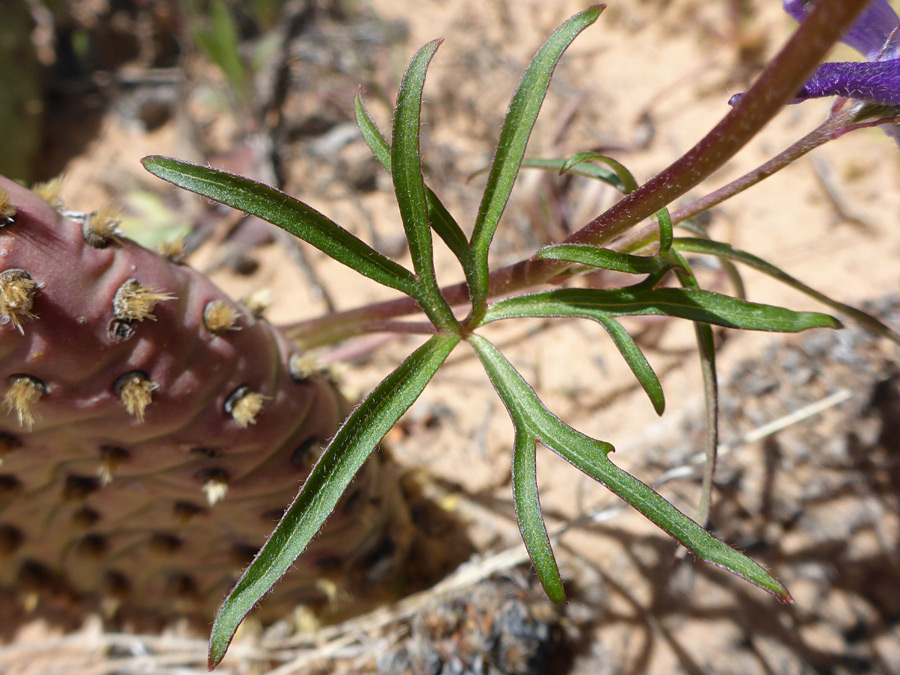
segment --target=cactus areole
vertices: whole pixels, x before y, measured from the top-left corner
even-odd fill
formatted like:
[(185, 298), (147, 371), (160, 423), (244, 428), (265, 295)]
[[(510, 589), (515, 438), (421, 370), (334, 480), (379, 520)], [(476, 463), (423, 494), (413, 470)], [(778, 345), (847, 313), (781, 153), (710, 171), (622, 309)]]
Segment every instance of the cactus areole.
[[(206, 621), (269, 534), (347, 409), (329, 378), (312, 372), (296, 378), (296, 363), (304, 357), (278, 329), (226, 296), (205, 277), (119, 236), (108, 214), (66, 218), (40, 197), (0, 176), (0, 393), (4, 404), (0, 420), (0, 589), (30, 611), (45, 604), (87, 605), (108, 615), (161, 617), (192, 613)], [(352, 550), (357, 558), (376, 542), (387, 513), (335, 523), (340, 537), (322, 537), (310, 550), (309, 562), (320, 572)], [(292, 603), (328, 601), (319, 573), (290, 575), (278, 592)], [(372, 472), (359, 478), (361, 490), (373, 485)], [(355, 499), (352, 506), (361, 509), (367, 500)]]

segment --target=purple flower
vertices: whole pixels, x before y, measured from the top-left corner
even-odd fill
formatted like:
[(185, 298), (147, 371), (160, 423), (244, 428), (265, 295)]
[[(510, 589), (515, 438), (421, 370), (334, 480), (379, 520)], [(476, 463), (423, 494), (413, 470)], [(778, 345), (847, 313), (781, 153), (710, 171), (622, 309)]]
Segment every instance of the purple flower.
[[(834, 96), (846, 97), (865, 102), (900, 107), (900, 19), (886, 0), (872, 0), (840, 40), (866, 56), (867, 62), (827, 63), (821, 65), (797, 94), (794, 102), (815, 98)], [(784, 0), (784, 10), (798, 21), (802, 21), (811, 9), (812, 3), (808, 0)]]
[[(886, 0), (873, 0), (860, 15), (852, 26), (846, 31), (841, 41), (863, 54), (870, 61), (879, 61), (895, 59), (900, 56), (900, 39), (897, 35), (900, 19)], [(784, 0), (784, 10), (800, 23), (811, 11), (812, 3), (808, 0)]]
[[(864, 55), (868, 61), (862, 62), (843, 62), (827, 63), (820, 65), (790, 103), (798, 103), (808, 99), (836, 96), (873, 104), (896, 108), (894, 114), (900, 114), (900, 19), (887, 0), (872, 0), (842, 37), (841, 41)], [(783, 0), (784, 10), (797, 21), (801, 21), (810, 13), (814, 0)], [(900, 144), (900, 124), (885, 124), (881, 127)], [(737, 94), (728, 101), (733, 106), (743, 94)]]
[(885, 61), (869, 62), (824, 63), (818, 68), (797, 94), (793, 102), (798, 102), (812, 98), (836, 96), (850, 98), (870, 103), (900, 106), (900, 58)]

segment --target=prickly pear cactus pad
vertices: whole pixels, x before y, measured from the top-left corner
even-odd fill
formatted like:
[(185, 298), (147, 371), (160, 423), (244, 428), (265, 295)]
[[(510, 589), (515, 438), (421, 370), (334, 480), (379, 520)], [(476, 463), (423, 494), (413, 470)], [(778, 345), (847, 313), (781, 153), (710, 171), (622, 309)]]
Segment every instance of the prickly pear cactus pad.
[[(17, 594), (24, 608), (33, 609), (45, 603), (91, 605), (111, 616), (192, 614), (207, 620), (275, 525), (347, 409), (333, 383), (320, 373), (304, 372), (304, 359), (278, 329), (227, 297), (203, 276), (116, 235), (115, 224), (104, 213), (66, 218), (40, 197), (0, 177), (0, 397), (0, 588)], [(377, 510), (368, 496), (380, 480), (377, 461), (363, 474), (335, 517), (330, 533), (317, 540), (306, 560), (315, 574), (292, 574), (278, 593), (291, 602), (321, 603), (334, 593), (327, 580), (384, 544), (384, 524), (395, 510), (383, 502)]]

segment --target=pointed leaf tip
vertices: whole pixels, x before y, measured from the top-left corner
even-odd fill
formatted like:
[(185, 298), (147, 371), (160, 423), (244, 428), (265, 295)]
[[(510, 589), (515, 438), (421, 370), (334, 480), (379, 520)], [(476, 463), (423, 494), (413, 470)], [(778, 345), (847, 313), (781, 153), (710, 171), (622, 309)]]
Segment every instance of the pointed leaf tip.
[(433, 337), (414, 352), (370, 393), (343, 424), (307, 478), (301, 490), (264, 546), (223, 603), (213, 623), (209, 645), (209, 663), (213, 668), (222, 660), (236, 631), (246, 615), (290, 567), (318, 532), (357, 472), (376, 446), (399, 418), (412, 404), (459, 341), (459, 336), (446, 334)]
[(155, 155), (143, 158), (142, 163), (150, 173), (177, 186), (249, 214), (254, 215), (283, 229), (317, 248), (333, 259), (380, 283), (412, 296), (417, 292), (416, 278), (409, 270), (380, 253), (312, 207), (277, 189), (235, 174), (170, 158)]
[(474, 276), (471, 291), (474, 313), (480, 313), (487, 298), (488, 280), (488, 250), (507, 203), (523, 160), (526, 148), (557, 64), (569, 45), (582, 31), (595, 22), (603, 8), (598, 4), (568, 19), (551, 35), (538, 51), (525, 71), (510, 102), (490, 170), (470, 242), (474, 258)]
[(429, 208), (421, 165), (420, 135), (422, 96), (427, 70), (434, 55), (443, 40), (437, 39), (426, 44), (413, 57), (402, 79), (395, 108), (390, 159), (392, 178), (411, 257), (417, 277), (418, 300), (431, 321), (437, 326), (446, 328), (454, 325), (456, 321), (450, 308), (441, 295), (435, 275)]
[[(614, 449), (611, 445), (590, 438), (570, 427), (550, 413), (524, 379), (492, 344), (477, 334), (471, 334), (467, 340), (475, 349), (494, 386), (507, 408), (518, 431), (522, 429), (539, 438), (541, 443), (570, 463), (605, 486), (687, 548), (698, 558), (735, 574), (787, 602), (790, 596), (784, 586), (763, 568), (746, 556), (717, 539), (681, 512), (650, 487), (612, 463), (607, 454)], [(541, 550), (540, 530), (536, 529), (531, 543)]]
[(567, 599), (542, 513), (538, 490), (536, 472), (536, 438), (516, 422), (516, 430), (515, 447), (513, 457), (513, 490), (515, 511), (520, 531), (531, 561), (549, 599), (556, 604), (561, 605), (566, 604)]

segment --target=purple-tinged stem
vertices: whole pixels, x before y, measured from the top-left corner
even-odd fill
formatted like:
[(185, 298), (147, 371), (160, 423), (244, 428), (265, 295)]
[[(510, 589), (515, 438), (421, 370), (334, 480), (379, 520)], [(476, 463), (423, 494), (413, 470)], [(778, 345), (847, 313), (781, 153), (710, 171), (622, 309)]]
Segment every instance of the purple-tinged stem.
[[(767, 162), (720, 188), (671, 213), (672, 224), (677, 224), (694, 217), (712, 208), (768, 178), (814, 149), (849, 132), (860, 129), (900, 123), (900, 117), (879, 118), (862, 122), (849, 123), (858, 116), (858, 111), (848, 110), (838, 114), (834, 114), (818, 127)], [(638, 231), (628, 233), (616, 242), (616, 249), (624, 252), (635, 253), (658, 239), (658, 227), (654, 224), (649, 224)]]
[(695, 146), (666, 169), (617, 203), (567, 240), (568, 243), (607, 243), (638, 222), (651, 215), (704, 180), (731, 158), (771, 120), (784, 104), (790, 101), (827, 52), (866, 5), (869, 0), (821, 0), (789, 41), (727, 115)]
[(854, 129), (883, 125), (897, 118), (880, 119), (854, 124), (848, 123), (858, 115), (854, 110), (848, 110), (827, 119), (824, 123), (771, 159), (755, 169), (728, 184), (676, 211), (671, 214), (673, 224), (689, 219), (715, 206), (771, 176), (814, 149)]
[[(565, 241), (571, 243), (606, 244), (688, 191), (719, 169), (759, 132), (798, 91), (815, 68), (867, 4), (868, 0), (820, 0), (809, 15), (752, 86), (717, 125), (687, 153), (638, 189), (625, 197)], [(343, 312), (297, 324), (291, 333), (307, 346), (321, 345), (342, 337), (351, 325), (363, 321), (383, 320), (419, 311), (419, 305), (412, 300), (406, 298)], [(545, 284), (564, 274), (570, 265), (566, 262), (528, 259), (495, 271), (490, 277), (489, 297), (494, 297)], [(469, 298), (468, 286), (464, 283), (443, 289), (442, 294), (451, 306), (464, 304)]]

